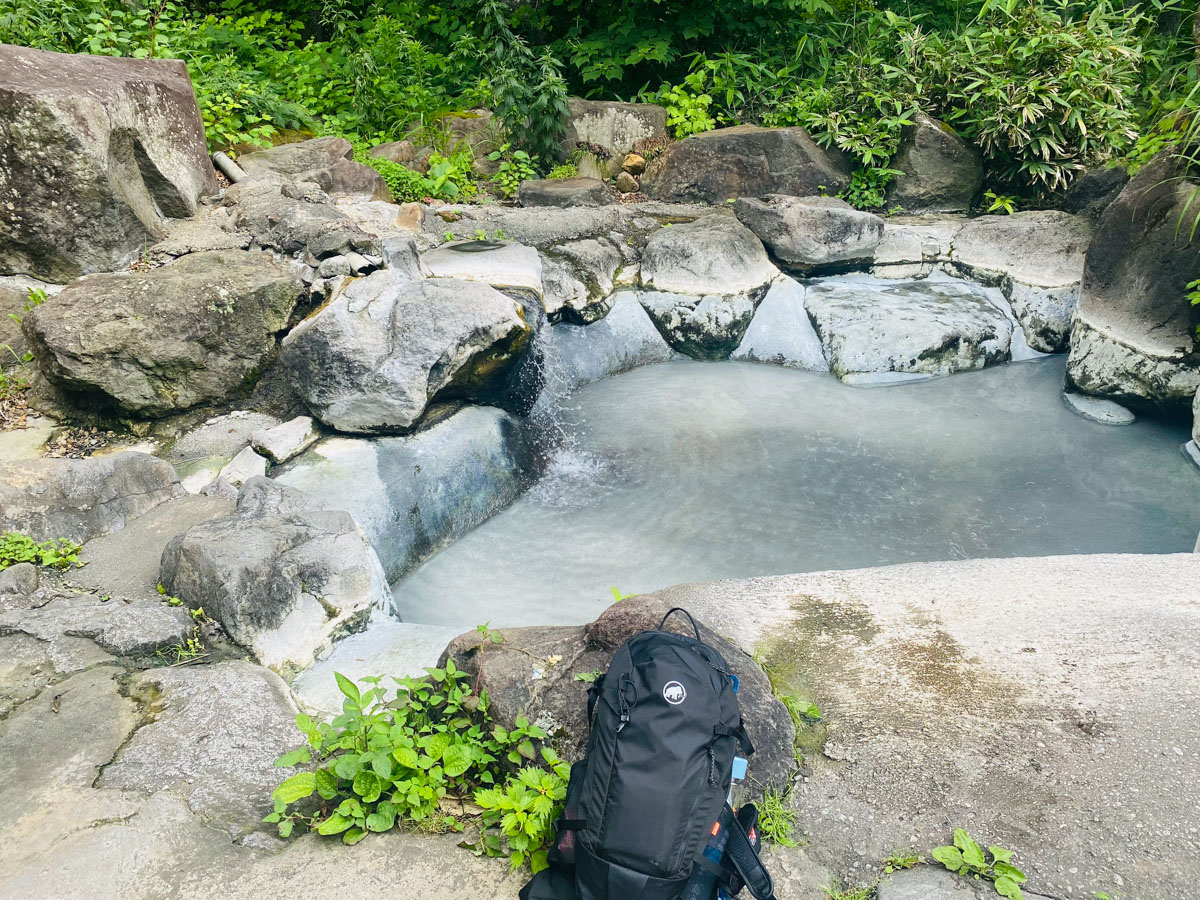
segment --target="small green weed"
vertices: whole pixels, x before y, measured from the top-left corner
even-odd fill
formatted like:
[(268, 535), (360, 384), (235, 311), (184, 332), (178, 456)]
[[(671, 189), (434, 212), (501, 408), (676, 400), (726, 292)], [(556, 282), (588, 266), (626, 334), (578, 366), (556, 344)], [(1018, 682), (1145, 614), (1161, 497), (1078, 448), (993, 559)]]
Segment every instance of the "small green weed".
[(510, 144), (505, 143), (488, 155), (488, 159), (499, 164), (498, 170), (493, 177), (493, 182), (505, 198), (513, 198), (522, 182), (537, 177), (536, 160), (523, 150), (513, 148)]
[(1017, 211), (1017, 205), (1018, 199), (1015, 195), (999, 194), (991, 190), (987, 190), (984, 194), (984, 201), (988, 204), (985, 208), (985, 212), (1010, 215)]
[(0, 537), (0, 571), (18, 563), (27, 562), (51, 568), (64, 569), (81, 565), (77, 555), (82, 547), (66, 538), (61, 538), (44, 542), (38, 542), (28, 535), (17, 532), (4, 532)]
[(611, 586), (610, 589), (615, 599), (615, 602), (620, 602), (631, 597), (636, 596), (636, 594), (623, 594), (616, 586)]
[(600, 669), (596, 669), (589, 672), (579, 673), (574, 676), (574, 681), (588, 683), (590, 684), (595, 682), (603, 673)]
[(965, 829), (955, 828), (953, 845), (937, 847), (931, 853), (934, 859), (950, 870), (960, 874), (991, 880), (998, 894), (1011, 900), (1022, 900), (1023, 896), (1020, 885), (1026, 882), (1025, 874), (1011, 863), (1014, 852), (998, 846), (990, 846), (986, 854)]
[(836, 880), (829, 885), (822, 888), (827, 900), (874, 900), (877, 890), (877, 884), (873, 884), (855, 888), (842, 886), (841, 882)]
[(881, 209), (886, 201), (887, 187), (895, 176), (904, 173), (889, 168), (872, 166), (856, 169), (851, 176), (851, 184), (838, 195), (856, 209), (865, 210)]
[(922, 857), (915, 851), (895, 851), (883, 860), (883, 864), (884, 872), (888, 874), (903, 870), (910, 869), (914, 867), (922, 862)]
[(185, 641), (157, 651), (155, 655), (167, 665), (174, 666), (194, 661), (207, 656), (208, 654), (199, 633), (200, 628), (196, 627)]
[(550, 169), (546, 176), (547, 179), (556, 180), (562, 180), (578, 177), (578, 168), (576, 164), (572, 163), (566, 163), (557, 165)]
[(767, 840), (784, 847), (794, 847), (798, 844), (793, 837), (796, 817), (796, 813), (785, 805), (787, 797), (767, 786), (758, 807), (759, 814), (758, 825), (760, 834)]

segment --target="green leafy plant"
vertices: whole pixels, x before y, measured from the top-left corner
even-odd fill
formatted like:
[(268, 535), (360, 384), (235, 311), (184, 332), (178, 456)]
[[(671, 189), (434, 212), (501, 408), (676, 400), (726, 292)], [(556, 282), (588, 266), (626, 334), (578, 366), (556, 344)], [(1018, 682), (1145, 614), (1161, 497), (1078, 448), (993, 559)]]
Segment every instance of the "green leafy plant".
[(614, 598), (614, 602), (620, 602), (631, 597), (636, 596), (636, 594), (623, 594), (616, 586), (611, 586), (610, 589)]
[(569, 776), (569, 766), (559, 760), (550, 748), (542, 747), (542, 754), (548, 769), (528, 766), (522, 768), (501, 787), (482, 787), (475, 792), (475, 801), (484, 811), (483, 821), (491, 831), (483, 836), (484, 849), (491, 855), (502, 855), (507, 849), (512, 869), (516, 870), (528, 861), (534, 874), (548, 866), (545, 846), (552, 836), (553, 822), (561, 813)]
[(886, 874), (891, 874), (895, 872), (913, 868), (922, 862), (922, 856), (915, 851), (898, 851), (891, 852), (883, 861), (883, 869)]
[(787, 806), (787, 794), (782, 795), (768, 786), (764, 789), (761, 801), (758, 806), (759, 815), (758, 826), (761, 835), (767, 840), (784, 847), (794, 847), (798, 844), (793, 837), (797, 813)]
[(886, 189), (894, 177), (903, 173), (886, 167), (858, 168), (852, 173), (850, 185), (838, 195), (856, 209), (865, 210), (873, 210), (881, 208), (886, 201)]
[(672, 136), (679, 138), (711, 130), (716, 127), (716, 120), (709, 112), (714, 98), (704, 90), (708, 72), (701, 70), (690, 73), (679, 85), (663, 85), (654, 99), (667, 109), (667, 126)]
[(16, 564), (27, 562), (40, 566), (61, 569), (82, 565), (77, 554), (83, 548), (65, 537), (43, 542), (38, 542), (28, 535), (17, 532), (5, 532), (0, 535), (0, 571)]
[(493, 182), (505, 198), (514, 197), (523, 181), (536, 177), (537, 172), (534, 159), (524, 150), (516, 149), (509, 143), (505, 143), (488, 155), (488, 159), (499, 164), (497, 171), (493, 177)]
[(194, 627), (190, 636), (184, 641), (156, 651), (155, 655), (167, 665), (176, 666), (195, 661), (207, 657), (208, 653), (203, 643), (198, 627)]
[[(535, 790), (521, 770), (540, 759), (535, 742), (545, 741), (548, 735), (521, 715), (510, 730), (491, 721), (487, 692), (473, 688), (469, 676), (449, 661), (444, 668), (429, 668), (422, 678), (393, 678), (395, 693), (390, 697), (381, 677), (362, 679), (363, 689), (341, 674), (335, 675), (343, 697), (343, 713), (328, 723), (317, 723), (305, 715), (297, 716), (296, 723), (307, 742), (276, 760), (277, 766), (290, 767), (317, 761), (316, 769), (293, 774), (274, 791), (275, 809), (264, 821), (276, 823), (283, 838), (291, 835), (296, 825), (326, 835), (340, 835), (345, 844), (355, 844), (369, 833), (388, 831), (401, 822), (438, 830), (462, 830), (454, 812), (479, 789), (494, 787), (514, 802), (521, 802), (517, 782)], [(527, 841), (505, 834), (503, 813), (494, 822), (485, 819), (487, 829), (496, 823), (500, 833), (485, 834), (478, 852), (522, 854), (521, 861), (534, 861), (536, 830), (527, 817), (520, 818)], [(499, 633), (480, 625), (481, 637), (492, 644), (504, 640)], [(554, 773), (551, 756), (541, 754)]]
[(574, 163), (565, 163), (552, 167), (546, 175), (546, 179), (557, 180), (563, 180), (578, 177), (578, 166)]
[(840, 881), (835, 881), (822, 888), (827, 900), (872, 900), (875, 896), (878, 885), (874, 884), (858, 887), (843, 886)]
[(1012, 900), (1022, 900), (1023, 894), (1020, 886), (1026, 882), (1026, 875), (1012, 863), (1013, 851), (997, 846), (991, 846), (986, 853), (964, 828), (956, 828), (953, 833), (953, 844), (935, 848), (930, 854), (946, 868), (961, 875), (970, 875), (992, 881), (997, 894)]
[(990, 189), (984, 192), (984, 200), (986, 204), (985, 211), (989, 213), (1001, 213), (1007, 215), (1013, 214), (1017, 208), (1018, 198), (1012, 195), (1004, 194), (998, 194)]
[(600, 669), (596, 669), (589, 672), (577, 673), (574, 677), (574, 681), (592, 684), (604, 673)]

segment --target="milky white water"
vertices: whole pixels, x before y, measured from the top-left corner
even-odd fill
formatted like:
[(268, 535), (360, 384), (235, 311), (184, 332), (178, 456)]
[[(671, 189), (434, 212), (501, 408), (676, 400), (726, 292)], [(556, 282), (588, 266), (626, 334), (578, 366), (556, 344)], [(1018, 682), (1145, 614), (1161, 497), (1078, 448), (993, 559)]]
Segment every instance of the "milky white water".
[(612, 602), (611, 586), (628, 594), (684, 582), (946, 559), (1080, 553), (1189, 551), (1200, 528), (1200, 473), (1180, 454), (1185, 428), (1142, 419), (1130, 427), (1100, 426), (1071, 413), (1061, 401), (1064, 359), (1057, 357), (885, 388), (850, 388), (830, 376), (751, 363), (679, 361), (652, 366), (584, 387), (566, 400), (561, 416), (568, 444), (553, 454), (547, 474), (524, 497), (393, 586), (403, 621), (453, 626), (582, 623)]

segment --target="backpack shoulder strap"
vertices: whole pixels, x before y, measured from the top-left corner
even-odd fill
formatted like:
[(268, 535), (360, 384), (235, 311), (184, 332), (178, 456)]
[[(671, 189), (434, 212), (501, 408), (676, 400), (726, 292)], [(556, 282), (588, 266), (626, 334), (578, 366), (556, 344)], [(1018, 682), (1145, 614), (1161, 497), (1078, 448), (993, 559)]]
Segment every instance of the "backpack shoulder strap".
[(746, 804), (731, 821), (726, 848), (726, 858), (731, 868), (756, 900), (775, 900), (773, 892), (773, 881), (760, 859), (756, 845), (757, 841), (751, 839), (746, 827), (746, 822), (754, 823), (757, 819), (757, 809), (751, 804)]

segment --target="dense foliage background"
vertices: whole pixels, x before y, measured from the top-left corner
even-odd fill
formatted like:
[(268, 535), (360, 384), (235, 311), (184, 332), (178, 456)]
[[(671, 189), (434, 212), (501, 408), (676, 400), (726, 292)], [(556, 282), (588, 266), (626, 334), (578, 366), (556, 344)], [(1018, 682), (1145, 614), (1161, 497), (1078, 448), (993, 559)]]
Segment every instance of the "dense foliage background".
[(667, 106), (675, 137), (734, 123), (806, 126), (822, 143), (838, 145), (859, 160), (856, 186), (868, 193), (885, 183), (901, 130), (919, 107), (941, 118), (983, 148), (990, 187), (1043, 200), (1062, 190), (1084, 166), (1112, 160), (1136, 166), (1188, 125), (1195, 79), (1194, 0), (875, 0), (730, 0), (701, 4), (686, 0), (633, 0), (605, 5), (574, 0), (508, 3), (497, 0), (220, 0), (0, 0), (0, 41), (62, 51), (181, 58), (189, 64), (213, 147), (268, 143), (287, 130), (343, 134), (364, 145), (427, 131), (444, 112), (485, 105), (498, 111), (513, 141), (544, 171), (556, 163), (567, 94), (601, 98), (654, 100)]

